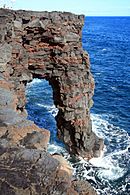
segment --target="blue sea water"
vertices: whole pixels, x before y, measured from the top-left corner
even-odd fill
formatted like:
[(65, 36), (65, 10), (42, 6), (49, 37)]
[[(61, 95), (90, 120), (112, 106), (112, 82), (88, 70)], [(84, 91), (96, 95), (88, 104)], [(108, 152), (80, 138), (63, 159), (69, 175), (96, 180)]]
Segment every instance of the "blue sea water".
[(83, 44), (83, 48), (89, 52), (91, 60), (92, 69), (95, 79), (96, 83), (95, 94), (94, 98), (95, 104), (92, 111), (98, 114), (103, 114), (109, 116), (107, 119), (115, 125), (118, 125), (119, 127), (125, 129), (130, 135), (130, 17), (87, 17), (85, 23), (83, 31), (83, 38), (82, 40)]
[(28, 118), (34, 121), (38, 126), (51, 130), (51, 138), (48, 150), (51, 153), (57, 152), (62, 153), (71, 164), (74, 169), (74, 174), (76, 178), (87, 180), (92, 184), (100, 195), (126, 195), (130, 194), (130, 168), (129, 148), (130, 142), (129, 138), (130, 130), (130, 59), (130, 17), (86, 17), (85, 24), (82, 33), (82, 39), (83, 49), (89, 51), (91, 63), (91, 70), (94, 76), (96, 85), (94, 98), (94, 105), (91, 111), (91, 116), (93, 124), (92, 126), (93, 130), (100, 136), (104, 138), (105, 144), (104, 153), (102, 157), (90, 160), (90, 162), (86, 162), (82, 159), (75, 161), (69, 156), (62, 143), (56, 137), (57, 128), (54, 116), (56, 116), (58, 111), (55, 107), (53, 101), (52, 89), (47, 81), (35, 79), (27, 85), (27, 103), (26, 107), (29, 115)]

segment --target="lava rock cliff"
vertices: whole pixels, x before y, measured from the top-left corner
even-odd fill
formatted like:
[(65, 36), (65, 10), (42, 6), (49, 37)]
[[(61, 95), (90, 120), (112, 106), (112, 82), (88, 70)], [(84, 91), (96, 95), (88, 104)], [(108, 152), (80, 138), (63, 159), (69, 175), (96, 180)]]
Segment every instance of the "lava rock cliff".
[(92, 103), (92, 98), (94, 91), (94, 80), (90, 71), (89, 55), (82, 49), (81, 38), (82, 27), (84, 22), (84, 16), (71, 14), (72, 13), (50, 12), (16, 11), (0, 9), (0, 185), (1, 195), (44, 194), (52, 195), (61, 194), (95, 194), (95, 192), (87, 182), (72, 181), (72, 173), (57, 157), (53, 157), (49, 154), (46, 151), (50, 136), (49, 131), (38, 127), (31, 121), (27, 120), (27, 113), (25, 109), (26, 100), (25, 93), (26, 84), (34, 78), (44, 79), (48, 80), (53, 89), (53, 94), (54, 102), (59, 111), (56, 118), (58, 130), (58, 136), (65, 144), (70, 154), (79, 155), (88, 159), (99, 156), (103, 146), (103, 141), (96, 136), (92, 131), (92, 126), (90, 116), (90, 110)]

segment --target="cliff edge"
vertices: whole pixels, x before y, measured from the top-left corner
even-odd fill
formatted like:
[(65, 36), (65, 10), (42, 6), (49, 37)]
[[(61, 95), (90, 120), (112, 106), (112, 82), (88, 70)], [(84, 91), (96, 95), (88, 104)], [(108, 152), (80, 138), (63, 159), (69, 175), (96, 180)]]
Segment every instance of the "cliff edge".
[(87, 182), (72, 181), (72, 175), (71, 170), (56, 157), (55, 158), (48, 154), (46, 151), (49, 140), (49, 131), (38, 127), (31, 121), (27, 121), (27, 113), (25, 109), (26, 100), (25, 93), (26, 84), (34, 78), (42, 78), (48, 80), (53, 89), (53, 94), (54, 102), (59, 111), (56, 118), (58, 130), (58, 137), (65, 143), (66, 147), (71, 154), (79, 155), (88, 159), (99, 156), (103, 146), (103, 141), (96, 136), (92, 131), (91, 121), (89, 112), (92, 102), (92, 98), (94, 90), (94, 81), (90, 71), (90, 67), (88, 54), (83, 51), (81, 41), (81, 32), (84, 20), (84, 16), (58, 12), (48, 12), (16, 11), (0, 9), (0, 170), (0, 183), (1, 195), (12, 194), (62, 194), (95, 194), (95, 192)]

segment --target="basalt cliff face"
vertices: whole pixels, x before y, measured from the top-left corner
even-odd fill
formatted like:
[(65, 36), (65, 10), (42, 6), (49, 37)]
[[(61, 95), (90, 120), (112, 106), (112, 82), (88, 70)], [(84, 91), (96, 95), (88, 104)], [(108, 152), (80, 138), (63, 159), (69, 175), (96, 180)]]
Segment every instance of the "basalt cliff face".
[(49, 131), (38, 127), (31, 121), (27, 120), (27, 113), (25, 109), (26, 100), (25, 93), (26, 84), (34, 78), (42, 78), (48, 80), (53, 89), (53, 94), (54, 102), (59, 111), (56, 118), (58, 130), (58, 136), (65, 144), (71, 154), (79, 155), (88, 159), (99, 156), (103, 146), (103, 141), (96, 136), (92, 131), (92, 127), (89, 110), (92, 104), (92, 99), (94, 88), (94, 81), (90, 71), (89, 58), (87, 53), (83, 51), (81, 43), (81, 32), (84, 20), (82, 15), (78, 16), (70, 13), (49, 12), (16, 11), (1, 9), (0, 12), (0, 183), (1, 195), (12, 194), (79, 194), (95, 194), (95, 192), (88, 183), (83, 182), (72, 181), (72, 172), (62, 158), (55, 155), (53, 157), (46, 152), (47, 145), (49, 141)]

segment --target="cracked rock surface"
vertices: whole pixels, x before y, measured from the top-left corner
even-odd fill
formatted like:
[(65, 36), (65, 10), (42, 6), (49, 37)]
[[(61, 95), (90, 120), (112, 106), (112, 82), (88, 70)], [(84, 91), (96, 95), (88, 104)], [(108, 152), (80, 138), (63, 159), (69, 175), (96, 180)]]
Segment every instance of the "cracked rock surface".
[[(20, 139), (24, 136), (21, 132), (17, 135), (14, 135), (15, 140), (12, 139), (11, 136), (13, 137), (13, 133), (9, 136), (10, 133), (3, 130), (2, 134), (0, 141), (0, 195), (76, 195), (80, 194), (89, 195), (96, 195), (95, 191), (88, 182), (82, 181), (84, 182), (74, 181), (72, 179), (72, 175), (73, 171), (65, 159), (59, 155), (55, 155), (51, 156), (51, 155), (47, 153), (45, 148), (43, 148), (43, 142), (45, 145), (44, 138), (42, 141), (42, 150), (39, 146), (39, 140), (35, 147), (32, 146), (32, 143), (27, 141), (28, 145), (22, 145), (21, 142), (16, 142), (16, 140)], [(42, 135), (46, 135), (46, 131), (43, 129), (41, 133)], [(36, 129), (34, 124), (33, 130), (35, 127), (35, 132), (39, 132), (40, 129)], [(25, 140), (27, 139), (25, 135), (27, 132), (24, 131)], [(24, 127), (29, 133), (29, 128)], [(82, 191), (82, 185), (85, 186)]]

